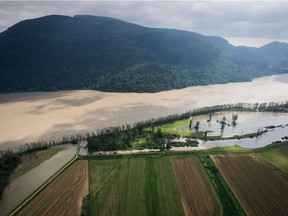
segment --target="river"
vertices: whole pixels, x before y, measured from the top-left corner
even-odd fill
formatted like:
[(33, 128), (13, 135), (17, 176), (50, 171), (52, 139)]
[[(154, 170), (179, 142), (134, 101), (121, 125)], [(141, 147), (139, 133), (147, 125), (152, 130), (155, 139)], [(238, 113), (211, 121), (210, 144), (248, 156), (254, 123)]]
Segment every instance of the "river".
[(27, 142), (60, 138), (65, 135), (76, 133), (92, 132), (104, 127), (115, 126), (126, 124), (170, 114), (179, 113), (196, 108), (213, 105), (244, 102), (244, 103), (288, 101), (288, 74), (281, 74), (254, 79), (252, 82), (223, 84), (191, 87), (177, 90), (165, 91), (157, 93), (110, 93), (86, 90), (50, 92), (0, 94), (0, 150), (15, 147)]
[[(49, 139), (57, 139), (70, 134), (79, 133), (92, 132), (105, 127), (122, 125), (157, 117), (176, 113), (180, 113), (200, 107), (213, 105), (244, 102), (244, 103), (288, 101), (288, 74), (282, 74), (255, 79), (251, 82), (241, 83), (233, 83), (192, 87), (177, 90), (165, 91), (157, 93), (110, 93), (84, 90), (78, 91), (43, 92), (25, 93), (0, 94), (0, 150), (16, 147), (25, 143)], [(19, 204), (30, 194), (43, 183), (70, 159), (72, 158), (76, 151), (74, 147), (69, 147), (65, 150), (60, 152), (53, 157), (23, 175), (18, 177), (10, 184), (5, 192), (0, 204), (0, 213), (5, 215)], [(213, 147), (216, 143), (200, 143), (198, 149)], [(235, 140), (233, 144), (239, 144), (245, 147), (245, 145), (240, 143), (242, 141)], [(85, 149), (83, 147), (80, 154), (86, 154)], [(219, 141), (218, 146), (225, 145), (225, 143)], [(280, 128), (274, 131), (280, 131)], [(243, 120), (239, 117), (239, 121)]]

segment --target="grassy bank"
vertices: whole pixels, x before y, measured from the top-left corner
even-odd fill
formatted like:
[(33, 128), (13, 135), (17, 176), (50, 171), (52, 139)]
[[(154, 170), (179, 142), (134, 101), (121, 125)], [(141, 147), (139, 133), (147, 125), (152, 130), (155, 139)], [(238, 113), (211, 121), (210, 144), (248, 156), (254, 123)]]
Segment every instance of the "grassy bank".
[(288, 174), (288, 142), (286, 142), (281, 145), (277, 145), (273, 148), (265, 152), (262, 152), (258, 154), (264, 159), (278, 168), (284, 172)]
[(53, 147), (55, 148), (50, 148), (43, 150), (30, 153), (26, 154), (21, 157), (21, 162), (17, 167), (14, 172), (12, 176), (12, 180), (13, 179), (27, 172), (40, 164), (46, 160), (57, 154), (60, 151), (64, 149), (60, 147)]

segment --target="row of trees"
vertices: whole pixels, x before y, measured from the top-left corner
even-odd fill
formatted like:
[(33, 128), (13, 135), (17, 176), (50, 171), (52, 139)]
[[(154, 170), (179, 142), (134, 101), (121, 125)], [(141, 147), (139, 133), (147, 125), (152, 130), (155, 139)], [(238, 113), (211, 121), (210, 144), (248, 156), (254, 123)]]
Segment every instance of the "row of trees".
[[(160, 117), (156, 119), (150, 119), (146, 121), (139, 122), (129, 125), (114, 127), (106, 128), (98, 131), (97, 133), (87, 134), (88, 148), (88, 152), (102, 151), (125, 150), (132, 148), (133, 143), (137, 142), (137, 139), (142, 139), (142, 147), (147, 148), (156, 149), (154, 148), (163, 149), (164, 144), (166, 143), (165, 139), (170, 139), (169, 135), (163, 134), (161, 130), (154, 131), (154, 128), (161, 125), (174, 122), (178, 120), (187, 119), (192, 116), (200, 115), (205, 114), (209, 114), (225, 110), (236, 111), (261, 111), (288, 112), (288, 102), (274, 102), (270, 103), (257, 103), (255, 104), (245, 103), (218, 105), (210, 107), (205, 107), (186, 112), (181, 114), (177, 114), (171, 115), (164, 117)], [(232, 123), (236, 123), (238, 117), (237, 115), (232, 117)], [(150, 127), (153, 129), (150, 131), (144, 130), (144, 129)]]
[[(213, 107), (206, 107), (186, 112), (182, 114), (177, 114), (135, 123), (131, 125), (127, 125), (115, 127), (105, 128), (94, 133), (78, 134), (62, 137), (64, 138), (58, 140), (44, 141), (29, 143), (12, 150), (0, 151), (0, 198), (4, 189), (7, 184), (12, 173), (20, 162), (20, 159), (23, 154), (29, 153), (34, 151), (43, 150), (56, 145), (72, 143), (76, 144), (81, 140), (88, 140), (88, 149), (90, 153), (97, 151), (109, 151), (130, 149), (134, 143), (140, 143), (140, 148), (158, 149), (162, 150), (171, 148), (171, 140), (175, 138), (173, 136), (165, 134), (158, 128), (155, 132), (155, 127), (165, 124), (184, 119), (188, 119), (189, 117), (204, 114), (210, 114), (216, 112), (225, 110), (261, 111), (288, 112), (288, 102), (280, 102), (276, 103), (272, 102), (273, 103), (251, 104), (245, 103), (211, 106)], [(151, 130), (144, 129), (151, 127)]]
[(1, 198), (5, 188), (9, 182), (11, 176), (14, 171), (21, 161), (21, 157), (25, 154), (27, 154), (36, 151), (44, 150), (49, 148), (50, 147), (63, 144), (75, 144), (79, 142), (80, 140), (84, 139), (85, 136), (79, 134), (75, 134), (77, 135), (66, 136), (61, 139), (57, 140), (46, 141), (42, 141), (30, 143), (20, 146), (16, 148), (3, 151), (0, 151), (0, 200)]
[(2, 195), (6, 186), (9, 182), (10, 177), (13, 172), (20, 162), (20, 154), (15, 153), (11, 151), (5, 151), (7, 152), (2, 152), (0, 156), (0, 201), (2, 197)]

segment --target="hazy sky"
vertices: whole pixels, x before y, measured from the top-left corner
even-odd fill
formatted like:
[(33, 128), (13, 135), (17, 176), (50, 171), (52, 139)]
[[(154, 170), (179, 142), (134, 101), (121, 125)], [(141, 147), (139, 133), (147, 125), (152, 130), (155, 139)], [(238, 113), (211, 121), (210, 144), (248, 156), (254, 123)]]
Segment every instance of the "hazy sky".
[(275, 40), (288, 42), (288, 0), (284, 1), (249, 1), (243, 0), (235, 1), (220, 1), (216, 0), (212, 1), (144, 1), (140, 1), (136, 0), (132, 1), (99, 1), (95, 0), (85, 1), (52, 0), (48, 1), (37, 0), (27, 1), (4, 1), (0, 0), (0, 32), (4, 31), (10, 26), (15, 24), (21, 20), (35, 18), (47, 15), (54, 14), (68, 15), (70, 16), (82, 14), (88, 15), (107, 16), (116, 18), (146, 26), (151, 27), (171, 28), (187, 30), (200, 33), (206, 35), (212, 35), (224, 37), (232, 44), (237, 45), (259, 46)]

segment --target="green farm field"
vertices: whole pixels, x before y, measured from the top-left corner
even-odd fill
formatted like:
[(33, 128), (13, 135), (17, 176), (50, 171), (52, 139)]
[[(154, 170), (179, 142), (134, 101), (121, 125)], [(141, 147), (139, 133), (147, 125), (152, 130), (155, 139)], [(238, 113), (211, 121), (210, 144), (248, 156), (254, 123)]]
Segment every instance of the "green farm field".
[[(168, 151), (161, 153), (152, 153), (121, 155), (115, 154), (111, 155), (94, 155), (82, 157), (88, 161), (88, 174), (84, 179), (89, 177), (89, 215), (181, 215), (202, 215), (207, 213), (213, 215), (242, 215), (258, 213), (263, 209), (262, 203), (258, 203), (259, 197), (249, 194), (252, 189), (246, 192), (247, 182), (240, 181), (242, 174), (249, 177), (249, 182), (259, 186), (264, 185), (265, 190), (258, 190), (270, 197), (267, 206), (274, 202), (277, 194), (281, 192), (281, 200), (287, 200), (283, 197), (287, 196), (287, 175), (276, 168), (281, 166), (287, 170), (286, 156), (288, 147), (288, 142), (280, 142), (258, 149), (246, 149), (239, 146), (216, 148), (210, 150), (179, 152)], [(39, 210), (47, 206), (51, 209), (59, 209), (56, 205), (63, 206), (68, 200), (59, 201), (52, 205), (48, 204), (51, 196), (45, 196), (41, 193), (21, 210), (20, 214), (26, 211)], [(232, 158), (239, 158), (240, 162), (251, 161), (252, 158), (258, 158), (265, 164), (264, 158), (271, 161), (264, 166), (267, 170), (255, 165), (238, 171), (239, 165), (235, 166), (234, 162), (228, 161)], [(211, 157), (215, 160), (219, 155), (226, 156), (223, 160), (224, 167), (216, 167)], [(227, 177), (226, 173), (231, 167), (239, 176), (231, 182)], [(70, 168), (65, 171), (69, 180), (62, 182), (60, 187), (64, 189), (72, 185), (66, 183), (75, 178), (69, 174)], [(43, 192), (51, 191), (51, 187), (62, 179), (59, 175)], [(242, 206), (246, 198), (241, 197), (241, 193), (245, 197), (250, 196), (252, 206)], [(267, 187), (273, 183), (284, 185), (284, 190), (278, 187), (276, 192), (274, 187)], [(38, 202), (47, 203), (42, 208), (36, 207)], [(278, 212), (283, 212), (287, 209), (280, 205)], [(271, 179), (270, 183), (265, 183), (262, 179)], [(274, 178), (278, 174), (282, 176), (281, 180)], [(261, 175), (253, 175), (261, 169)], [(84, 199), (80, 194), (75, 199)], [(283, 154), (283, 158), (276, 157)], [(77, 169), (72, 170), (79, 174)], [(63, 193), (58, 189), (54, 191)], [(273, 207), (279, 205), (274, 203)], [(82, 191), (82, 187), (77, 188)]]
[(106, 160), (89, 160), (90, 206), (91, 215), (184, 215), (184, 211), (182, 205), (176, 182), (170, 157), (156, 158), (141, 157), (141, 158), (112, 159)]
[(284, 172), (288, 174), (288, 144), (287, 142), (282, 145), (270, 150), (265, 152), (259, 153), (260, 156), (267, 161), (278, 168)]

